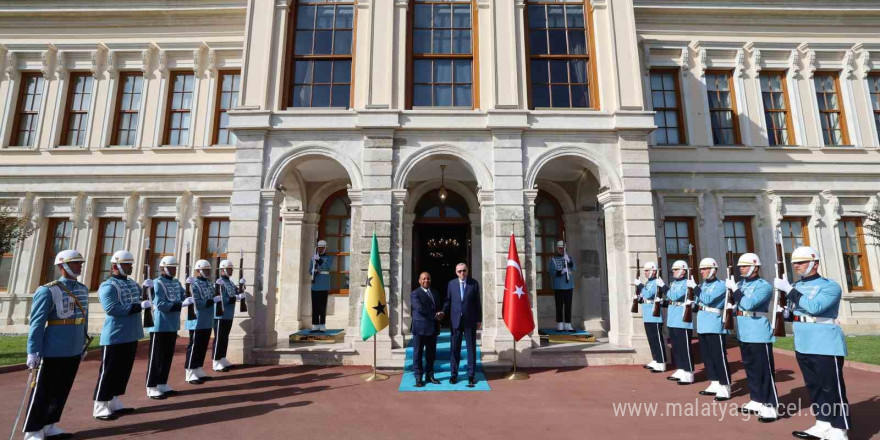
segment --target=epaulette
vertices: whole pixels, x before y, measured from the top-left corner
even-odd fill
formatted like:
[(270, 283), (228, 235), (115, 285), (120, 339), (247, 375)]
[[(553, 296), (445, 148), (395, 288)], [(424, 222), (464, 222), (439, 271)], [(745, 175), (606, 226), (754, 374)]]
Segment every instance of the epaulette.
[(41, 286), (42, 287), (51, 287), (60, 284), (60, 282), (59, 280), (55, 280)]

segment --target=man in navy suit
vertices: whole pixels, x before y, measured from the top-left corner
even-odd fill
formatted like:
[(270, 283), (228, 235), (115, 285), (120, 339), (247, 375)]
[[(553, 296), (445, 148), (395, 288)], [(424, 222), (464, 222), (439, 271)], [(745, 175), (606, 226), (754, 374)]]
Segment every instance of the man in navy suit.
[(475, 383), (476, 349), (476, 331), (481, 328), (482, 317), (481, 294), (479, 285), (477, 281), (468, 277), (468, 269), (466, 263), (459, 263), (456, 267), (457, 278), (448, 283), (444, 312), (450, 316), (452, 329), (451, 354), (451, 376), (450, 383), (454, 385), (457, 381), (458, 368), (461, 351), (462, 338), (465, 337), (467, 342), (467, 355), (468, 387), (474, 387)]
[[(437, 341), (442, 313), (443, 303), (437, 293), (431, 289), (431, 277), (429, 273), (423, 271), (419, 277), (420, 287), (411, 292), (411, 303), (412, 329), (414, 353), (414, 371), (416, 379), (416, 387), (424, 387), (426, 381), (435, 384), (441, 383), (433, 377)], [(422, 359), (424, 353), (425, 365), (422, 368)], [(424, 371), (424, 381), (421, 379)]]

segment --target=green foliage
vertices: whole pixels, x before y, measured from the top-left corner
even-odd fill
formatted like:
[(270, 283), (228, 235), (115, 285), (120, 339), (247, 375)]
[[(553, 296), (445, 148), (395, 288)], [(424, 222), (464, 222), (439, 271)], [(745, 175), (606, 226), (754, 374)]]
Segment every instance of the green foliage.
[[(27, 359), (26, 347), (27, 339), (27, 335), (12, 335), (10, 336), (0, 336), (0, 366), (12, 365), (25, 363)], [(95, 336), (88, 350), (99, 348), (99, 338)]]
[[(867, 335), (865, 336), (850, 336), (846, 337), (846, 341), (848, 352), (847, 360), (877, 365), (880, 365), (880, 336)], [(793, 337), (776, 338), (774, 347), (794, 351), (794, 342)]]
[(34, 233), (34, 226), (28, 219), (20, 217), (12, 213), (11, 208), (0, 206), (0, 254), (11, 252), (16, 244), (24, 240)]

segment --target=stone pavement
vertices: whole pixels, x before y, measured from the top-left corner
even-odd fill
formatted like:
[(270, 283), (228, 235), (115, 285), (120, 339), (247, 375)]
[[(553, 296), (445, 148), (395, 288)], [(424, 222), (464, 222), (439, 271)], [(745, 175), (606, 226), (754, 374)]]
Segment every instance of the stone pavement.
[[(135, 437), (205, 439), (372, 439), (389, 438), (412, 439), (563, 439), (586, 438), (611, 439), (649, 438), (660, 439), (702, 439), (718, 436), (740, 439), (791, 438), (790, 431), (811, 426), (814, 419), (798, 414), (766, 425), (730, 413), (749, 400), (738, 348), (731, 348), (729, 356), (733, 369), (734, 397), (725, 407), (697, 394), (707, 383), (683, 386), (665, 380), (665, 374), (651, 374), (639, 366), (601, 367), (531, 370), (532, 378), (526, 381), (508, 381), (496, 374), (488, 374), (492, 391), (480, 393), (399, 393), (400, 372), (383, 382), (363, 383), (359, 377), (368, 367), (248, 366), (225, 373), (214, 373), (218, 379), (197, 387), (183, 382), (184, 344), (177, 347), (171, 385), (182, 393), (161, 402), (147, 399), (144, 390), (147, 344), (142, 342), (127, 394), (123, 401), (138, 410), (113, 422), (102, 422), (91, 418), (92, 400), (100, 356), (94, 352), (82, 366), (60, 425), (84, 439)], [(845, 377), (855, 427), (849, 435), (853, 440), (880, 438), (880, 374), (847, 368)], [(778, 390), (782, 404), (807, 406), (808, 397), (794, 357), (776, 355)], [(0, 374), (0, 435), (6, 436), (15, 417), (27, 371)], [(639, 402), (659, 403), (656, 416), (615, 415), (613, 403)], [(697, 410), (726, 410), (722, 421), (720, 415), (667, 415), (666, 402), (676, 402), (683, 412), (697, 403), (706, 404)]]

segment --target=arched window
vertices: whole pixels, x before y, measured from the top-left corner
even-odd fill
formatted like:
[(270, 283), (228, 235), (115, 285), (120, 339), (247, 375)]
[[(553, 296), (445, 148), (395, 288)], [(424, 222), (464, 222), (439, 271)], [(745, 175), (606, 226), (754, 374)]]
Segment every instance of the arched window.
[(326, 254), (334, 256), (334, 261), (330, 273), (330, 294), (349, 294), (349, 285), (351, 229), (351, 202), (347, 195), (347, 190), (343, 189), (331, 195), (324, 203), (321, 209), (319, 238), (327, 242)]
[(425, 222), (469, 222), (468, 213), (469, 211), (467, 203), (461, 195), (447, 189), (447, 198), (445, 203), (441, 203), (438, 190), (433, 190), (422, 197), (416, 205), (415, 211), (418, 221)]
[(547, 268), (551, 258), (555, 255), (557, 241), (562, 239), (564, 226), (562, 216), (562, 210), (558, 202), (549, 194), (543, 191), (539, 191), (535, 204), (535, 242), (537, 285), (537, 293), (552, 295), (553, 291), (551, 274)]

